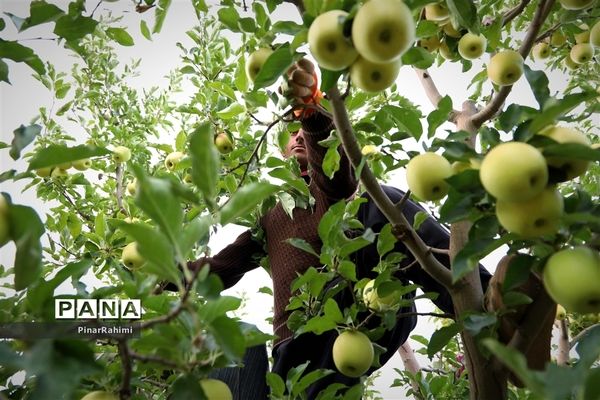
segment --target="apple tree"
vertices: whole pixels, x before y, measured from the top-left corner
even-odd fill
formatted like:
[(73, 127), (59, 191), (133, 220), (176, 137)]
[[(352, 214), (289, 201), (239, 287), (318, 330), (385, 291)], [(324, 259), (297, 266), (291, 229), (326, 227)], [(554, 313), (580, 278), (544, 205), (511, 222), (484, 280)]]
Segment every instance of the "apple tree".
[[(599, 394), (600, 233), (598, 124), (600, 73), (595, 52), (600, 51), (600, 7), (597, 0), (471, 1), (390, 0), (222, 1), (217, 5), (201, 0), (190, 1), (198, 22), (177, 45), (181, 53), (178, 67), (169, 74), (167, 87), (134, 88), (133, 80), (145, 74), (138, 61), (124, 62), (115, 50), (158, 37), (172, 6), (169, 0), (52, 3), (32, 0), (28, 15), (3, 14), (0, 29), (8, 35), (0, 40), (0, 81), (17, 86), (10, 73), (23, 62), (52, 98), (32, 119), (15, 128), (11, 142), (0, 142), (2, 157), (11, 156), (16, 165), (1, 173), (0, 244), (14, 253), (14, 263), (0, 269), (6, 289), (1, 300), (1, 323), (54, 321), (54, 298), (107, 299), (141, 299), (144, 310), (137, 338), (117, 334), (91, 341), (65, 337), (1, 341), (2, 397), (16, 399), (100, 399), (176, 399), (226, 397), (228, 388), (206, 378), (211, 370), (239, 363), (246, 348), (272, 340), (272, 336), (234, 317), (243, 299), (222, 294), (223, 282), (207, 268), (190, 271), (186, 261), (210, 254), (209, 238), (230, 223), (254, 228), (259, 218), (278, 201), (288, 213), (296, 207), (311, 207), (312, 198), (295, 159), (285, 159), (279, 151), (300, 125), (294, 117), (310, 108), (331, 116), (337, 129), (321, 144), (328, 148), (322, 169), (330, 177), (338, 170), (342, 146), (365, 190), (390, 222), (377, 233), (363, 229), (356, 216), (362, 198), (334, 204), (318, 226), (322, 247), (318, 253), (299, 238), (288, 242), (319, 257), (323, 268), (308, 268), (293, 284), (288, 325), (296, 333), (338, 330), (342, 339), (357, 336), (368, 348), (358, 376), (377, 362), (383, 348), (372, 343), (395, 323), (398, 307), (436, 293), (413, 294), (417, 286), (403, 284), (393, 276), (405, 255), (391, 251), (400, 240), (423, 270), (446, 288), (453, 301), (455, 314), (432, 313), (445, 321), (429, 338), (416, 337), (435, 365), (421, 368), (408, 356), (396, 382), (415, 398), (528, 399), (595, 399)], [(322, 101), (292, 104), (279, 88), (290, 65), (307, 56), (319, 66)], [(409, 222), (401, 210), (409, 197), (428, 207), (451, 232), (450, 249), (430, 248), (417, 233), (425, 213)], [(273, 399), (305, 398), (305, 388), (331, 371), (305, 372), (307, 364), (293, 368), (287, 376), (267, 375)], [(528, 362), (543, 327), (553, 324), (557, 302), (568, 312), (560, 318), (559, 355), (540, 370), (529, 370)], [(499, 289), (492, 299), (486, 297), (476, 269), (480, 260), (498, 248), (506, 248)], [(64, 72), (38, 54), (23, 36), (33, 28), (47, 28), (49, 37), (34, 39), (74, 57), (74, 68)], [(380, 257), (375, 280), (358, 279), (351, 254), (374, 242)], [(410, 101), (398, 73), (412, 69), (432, 105), (431, 113)], [(455, 103), (434, 78), (437, 71), (457, 71), (471, 81)], [(368, 376), (352, 389), (331, 385), (319, 398), (358, 398), (371, 394)], [(406, 179), (409, 190), (404, 199), (392, 203), (378, 183)], [(337, 278), (333, 291), (350, 287), (356, 299), (352, 307), (340, 308), (325, 287)], [(3, 188), (8, 183), (34, 194), (44, 211), (12, 200), (18, 195)], [(514, 85), (526, 82), (535, 100), (528, 105), (510, 101)], [(448, 270), (434, 254), (449, 254), (452, 266)], [(530, 296), (522, 287), (532, 282), (543, 288)], [(336, 365), (349, 351), (333, 349)], [(368, 330), (366, 320), (380, 318), (380, 325)]]

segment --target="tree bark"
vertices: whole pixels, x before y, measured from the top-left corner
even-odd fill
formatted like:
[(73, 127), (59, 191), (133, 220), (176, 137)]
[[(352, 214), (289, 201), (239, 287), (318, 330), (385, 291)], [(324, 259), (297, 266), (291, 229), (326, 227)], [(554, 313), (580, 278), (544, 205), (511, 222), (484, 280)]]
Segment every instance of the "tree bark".
[[(398, 350), (398, 352), (402, 360), (404, 366), (407, 371), (414, 375), (416, 375), (421, 369), (419, 364), (415, 357), (414, 352), (409, 343), (405, 342)], [(419, 384), (416, 380), (411, 378), (411, 386), (413, 390), (415, 399), (422, 400), (422, 396), (420, 394)]]
[(562, 319), (564, 320), (557, 321), (559, 326), (559, 332), (557, 362), (558, 365), (567, 365), (570, 358), (569, 356), (570, 350), (569, 332), (566, 319)]

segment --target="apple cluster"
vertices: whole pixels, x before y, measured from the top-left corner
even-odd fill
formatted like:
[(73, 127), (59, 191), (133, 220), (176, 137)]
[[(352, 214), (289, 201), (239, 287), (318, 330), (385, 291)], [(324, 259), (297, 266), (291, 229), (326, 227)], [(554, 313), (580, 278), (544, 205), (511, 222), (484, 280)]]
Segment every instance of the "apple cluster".
[(84, 171), (90, 168), (92, 164), (89, 158), (78, 160), (71, 162), (67, 162), (63, 163), (53, 166), (41, 168), (35, 171), (38, 176), (43, 177), (53, 177), (51, 178), (66, 176), (68, 175), (68, 170), (72, 167), (80, 171)]
[(341, 10), (330, 10), (318, 16), (311, 24), (308, 34), (308, 43), (313, 56), (321, 68), (333, 71), (349, 70), (351, 82), (357, 87), (367, 92), (379, 92), (391, 86), (397, 78), (401, 65), (400, 56), (411, 47), (415, 39), (415, 24), (410, 10), (402, 0), (371, 0), (360, 7), (353, 18), (350, 38), (346, 33), (344, 28), (350, 16), (348, 12)]
[[(545, 156), (534, 146), (521, 142), (506, 142), (495, 147), (484, 157), (480, 171), (480, 179), (486, 191), (496, 198), (496, 215), (500, 223), (507, 231), (518, 234), (525, 238), (533, 238), (556, 233), (559, 228), (560, 219), (563, 213), (563, 199), (555, 185), (549, 185), (549, 167), (556, 171), (552, 180), (564, 181), (573, 179), (583, 174), (588, 168), (589, 161), (566, 157)], [(539, 133), (559, 143), (574, 143), (590, 146), (588, 138), (583, 134), (573, 129), (559, 126), (548, 126)]]

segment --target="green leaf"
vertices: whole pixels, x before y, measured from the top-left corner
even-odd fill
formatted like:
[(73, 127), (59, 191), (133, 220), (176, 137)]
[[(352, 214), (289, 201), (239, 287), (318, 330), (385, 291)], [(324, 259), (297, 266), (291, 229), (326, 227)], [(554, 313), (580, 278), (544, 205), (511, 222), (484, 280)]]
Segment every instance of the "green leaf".
[(429, 214), (428, 213), (423, 211), (418, 211), (415, 215), (413, 223), (413, 229), (415, 230), (419, 230), (419, 229), (423, 222), (424, 222), (429, 218)]
[(126, 30), (122, 28), (108, 28), (105, 33), (112, 39), (118, 43), (123, 46), (134, 46), (134, 41), (130, 34)]
[(233, 359), (238, 359), (243, 356), (245, 349), (245, 341), (238, 323), (228, 317), (222, 316), (212, 321), (211, 325), (213, 334), (216, 341), (220, 346), (226, 356)]
[(238, 218), (247, 214), (257, 206), (262, 203), (262, 201), (279, 190), (278, 186), (265, 182), (253, 182), (242, 187), (236, 192), (231, 197), (227, 203), (222, 206), (220, 213), (220, 221), (223, 226), (234, 221)]
[(440, 28), (436, 22), (427, 20), (420, 20), (417, 25), (416, 30), (416, 38), (428, 38), (432, 36), (437, 34)]
[(190, 399), (207, 400), (207, 397), (204, 393), (200, 385), (198, 377), (193, 374), (187, 374), (178, 377), (171, 385), (171, 393), (168, 399), (177, 400), (188, 400)]
[(216, 91), (226, 96), (232, 100), (236, 102), (237, 98), (235, 92), (227, 83), (219, 81), (216, 81), (212, 82), (207, 82), (207, 85)]
[(76, 41), (89, 34), (93, 33), (98, 23), (99, 22), (92, 18), (81, 15), (64, 15), (57, 20), (55, 26), (54, 33), (60, 37), (68, 41)]
[[(20, 18), (16, 20), (14, 15), (7, 13), (6, 14), (10, 16), (19, 32), (21, 32), (31, 27), (54, 21), (59, 17), (64, 14), (63, 10), (52, 4), (49, 4), (44, 1), (33, 1), (30, 5), (30, 16), (24, 19)], [(19, 19), (21, 23), (17, 23)]]
[(256, 24), (253, 18), (249, 18), (245, 17), (247, 18), (241, 18), (238, 20), (238, 24), (241, 31), (246, 32), (252, 33), (256, 32), (257, 28), (256, 29)]
[(319, 256), (309, 243), (304, 240), (305, 239), (297, 238), (290, 238), (286, 240), (285, 241), (285, 242), (312, 255), (313, 255), (318, 258)]
[(64, 145), (49, 145), (48, 147), (40, 149), (30, 160), (28, 170), (33, 170), (56, 165), (62, 163), (111, 154), (111, 152), (105, 148), (85, 145), (80, 145), (73, 147), (68, 147)]
[(454, 322), (449, 325), (441, 328), (433, 333), (427, 347), (427, 354), (430, 360), (438, 352), (455, 336), (462, 330), (462, 326), (459, 324)]
[(386, 105), (382, 109), (394, 122), (400, 131), (408, 133), (418, 141), (421, 137), (423, 130), (422, 125), (420, 120), (421, 116), (419, 112), (408, 108), (402, 108), (402, 107)]
[(16, 251), (14, 265), (15, 277), (14, 282), (16, 291), (25, 289), (40, 276), (41, 272), (42, 250), (42, 246), (40, 240), (45, 231), (44, 225), (35, 210), (27, 206), (11, 204), (8, 212), (10, 235), (16, 246)]
[(337, 144), (328, 148), (324, 157), (322, 164), (322, 168), (325, 175), (330, 179), (332, 179), (335, 173), (335, 172), (339, 170), (339, 165), (341, 160), (341, 156), (337, 148)]
[(161, 30), (169, 8), (171, 4), (171, 0), (158, 0), (158, 4), (155, 8), (155, 22), (152, 33), (159, 33)]
[(202, 124), (190, 135), (189, 142), (189, 150), (192, 160), (192, 176), (194, 184), (199, 188), (209, 206), (213, 208), (216, 204), (216, 194), (220, 160), (219, 156), (214, 144), (214, 134), (212, 124), (207, 122)]
[(9, 81), (8, 74), (9, 70), (8, 66), (4, 61), (0, 59), (0, 81), (2, 81), (6, 82), (10, 84), (10, 79)]
[(589, 92), (584, 92), (569, 94), (558, 100), (556, 99), (550, 99), (545, 103), (544, 108), (532, 121), (527, 130), (528, 132), (527, 138), (536, 133), (546, 126), (554, 123), (556, 119), (568, 113), (581, 104), (598, 96), (598, 94), (594, 91), (587, 91)]
[(44, 64), (38, 56), (33, 50), (14, 41), (7, 41), (0, 39), (0, 58), (6, 58), (16, 62), (23, 62), (33, 69), (36, 72), (43, 76), (46, 72)]
[(493, 314), (471, 314), (466, 317), (463, 321), (464, 328), (472, 335), (475, 336), (479, 334), (481, 330), (485, 328), (495, 324), (497, 320), (496, 316)]
[(594, 161), (600, 161), (600, 149), (594, 149), (589, 146), (577, 143), (564, 143), (562, 144), (551, 145), (544, 148), (543, 151), (544, 156), (551, 157), (558, 156), (567, 157), (570, 159), (578, 159)]
[(326, 92), (337, 84), (339, 78), (343, 73), (343, 71), (332, 71), (322, 68), (321, 71), (321, 77), (322, 81), (321, 82), (320, 89), (322, 92)]
[(293, 55), (290, 49), (289, 43), (286, 43), (275, 50), (266, 60), (255, 79), (254, 84), (254, 89), (263, 88), (269, 86), (276, 82), (279, 77), (283, 75), (294, 62)]
[(440, 100), (438, 104), (437, 109), (432, 111), (427, 117), (428, 125), (428, 137), (430, 138), (434, 136), (436, 131), (439, 126), (448, 121), (448, 118), (453, 109), (452, 102), (449, 96), (446, 96)]
[(476, 268), (477, 268), (479, 260), (497, 248), (509, 242), (516, 237), (512, 234), (507, 234), (498, 239), (484, 239), (470, 240), (459, 252), (456, 256), (452, 265), (452, 276), (453, 282), (456, 282)]
[(524, 64), (524, 71), (526, 78), (541, 109), (549, 98), (550, 96), (549, 81), (546, 75), (543, 71), (534, 71), (526, 64)]
[(185, 226), (182, 237), (179, 241), (183, 257), (186, 257), (196, 244), (206, 239), (207, 235), (209, 234), (209, 230), (213, 222), (212, 216), (204, 216), (195, 218)]
[(292, 21), (279, 21), (275, 23), (271, 29), (273, 32), (287, 34), (294, 36), (303, 30), (304, 26)]
[(9, 153), (13, 160), (17, 160), (20, 156), (21, 151), (26, 147), (40, 134), (41, 130), (41, 126), (36, 124), (25, 127), (26, 126), (22, 125), (13, 131), (14, 136), (11, 143), (11, 148)]
[(383, 227), (379, 233), (377, 240), (377, 251), (380, 257), (384, 256), (393, 249), (397, 240), (396, 236), (392, 232), (392, 226), (388, 223)]
[(204, 304), (200, 308), (198, 312), (199, 317), (206, 323), (210, 323), (219, 317), (225, 316), (228, 311), (233, 311), (239, 308), (241, 304), (241, 299), (231, 296), (221, 296), (214, 300), (209, 300)]
[(271, 390), (271, 395), (275, 398), (283, 398), (285, 390), (285, 384), (282, 378), (277, 374), (272, 372), (268, 372), (266, 378), (268, 384)]
[(219, 21), (229, 29), (234, 32), (240, 32), (240, 29), (238, 25), (238, 22), (240, 18), (239, 14), (233, 6), (228, 7), (224, 7), (218, 10), (218, 15)]
[(230, 105), (224, 109), (220, 111), (216, 112), (220, 119), (230, 119), (245, 112), (246, 111), (244, 106), (236, 102)]
[(403, 65), (411, 65), (417, 68), (422, 69), (426, 69), (432, 66), (435, 60), (434, 56), (422, 47), (412, 47), (406, 52), (402, 55), (401, 60)]
[(468, 29), (475, 34), (478, 34), (480, 29), (479, 22), (479, 18), (477, 15), (477, 9), (474, 2), (471, 0), (447, 0), (446, 3), (451, 14), (451, 15), (455, 17), (459, 23), (459, 25)]
[(152, 40), (150, 30), (145, 20), (141, 20), (140, 23), (140, 31), (145, 38), (150, 41)]
[[(246, 92), (248, 88), (248, 84), (249, 84), (247, 75), (245, 69), (245, 57), (240, 57), (237, 64), (235, 73), (235, 77), (234, 82), (237, 89), (242, 92)], [(253, 3), (256, 4), (258, 3)]]
[(174, 194), (169, 180), (150, 177), (146, 176), (144, 172), (137, 165), (134, 170), (138, 183), (138, 188), (135, 200), (136, 205), (140, 207), (161, 229), (161, 233), (165, 235), (173, 246), (176, 246), (181, 233), (183, 218), (183, 213), (180, 203)]

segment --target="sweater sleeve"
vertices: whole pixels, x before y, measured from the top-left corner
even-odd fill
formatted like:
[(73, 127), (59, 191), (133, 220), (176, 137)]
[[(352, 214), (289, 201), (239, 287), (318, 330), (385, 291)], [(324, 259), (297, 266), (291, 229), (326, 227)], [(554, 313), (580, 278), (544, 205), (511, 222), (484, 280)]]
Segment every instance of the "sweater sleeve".
[(340, 155), (339, 169), (336, 171), (331, 179), (326, 176), (322, 168), (322, 164), (327, 151), (326, 147), (321, 146), (318, 142), (327, 138), (331, 130), (336, 128), (333, 122), (327, 115), (319, 113), (315, 113), (310, 116), (302, 120), (302, 127), (307, 150), (308, 162), (311, 170), (310, 175), (312, 182), (332, 200), (340, 200), (348, 198), (354, 194), (357, 188), (357, 183), (352, 166), (342, 147), (337, 148)]
[(232, 243), (212, 257), (201, 258), (195, 261), (188, 262), (188, 267), (192, 270), (199, 268), (206, 264), (210, 266), (210, 271), (217, 274), (224, 283), (225, 288), (233, 287), (242, 277), (247, 272), (258, 267), (261, 257), (265, 255), (262, 245), (252, 238), (251, 230), (248, 230), (243, 233)]

